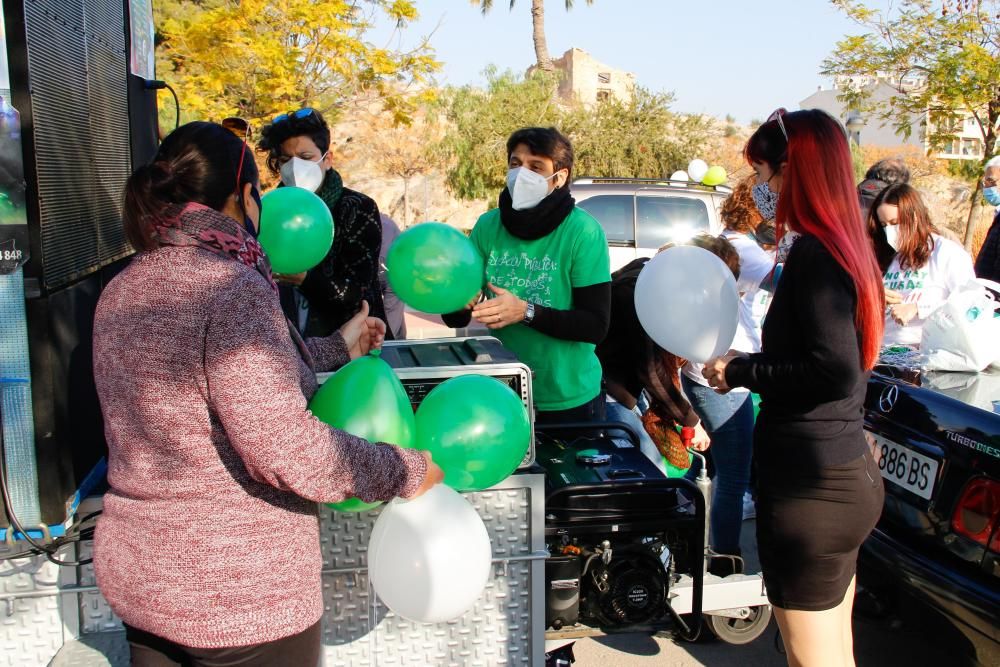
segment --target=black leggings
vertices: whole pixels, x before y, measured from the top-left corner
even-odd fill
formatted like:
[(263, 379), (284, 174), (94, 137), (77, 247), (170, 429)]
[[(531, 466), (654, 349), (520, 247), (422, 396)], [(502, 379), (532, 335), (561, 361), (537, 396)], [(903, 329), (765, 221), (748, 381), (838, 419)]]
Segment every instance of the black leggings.
[(321, 624), (318, 620), (314, 625), (295, 635), (265, 643), (240, 647), (205, 649), (185, 647), (147, 632), (125, 625), (126, 637), (130, 646), (132, 667), (283, 667), (291, 665), (306, 667), (314, 667), (319, 664), (321, 643)]

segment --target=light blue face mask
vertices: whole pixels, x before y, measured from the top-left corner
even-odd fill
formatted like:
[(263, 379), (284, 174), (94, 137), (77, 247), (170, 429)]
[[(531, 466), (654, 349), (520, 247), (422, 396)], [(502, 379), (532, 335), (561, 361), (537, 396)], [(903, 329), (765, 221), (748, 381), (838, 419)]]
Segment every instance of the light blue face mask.
[(987, 203), (991, 205), (991, 206), (1000, 207), (1000, 187), (994, 185), (993, 187), (985, 188), (983, 192), (984, 197)]

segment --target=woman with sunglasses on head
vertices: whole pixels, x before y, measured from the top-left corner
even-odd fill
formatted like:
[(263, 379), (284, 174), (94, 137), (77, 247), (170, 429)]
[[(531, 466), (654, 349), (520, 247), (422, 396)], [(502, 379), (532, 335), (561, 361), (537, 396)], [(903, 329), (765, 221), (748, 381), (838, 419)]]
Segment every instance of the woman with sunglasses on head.
[(278, 115), (263, 129), (258, 148), (267, 152), (267, 166), (274, 175), (280, 175), (282, 185), (301, 187), (317, 194), (329, 207), (334, 221), (334, 240), (330, 251), (318, 266), (304, 274), (279, 277), (280, 281), (297, 289), (283, 288), (281, 297), (285, 311), (304, 333), (311, 335), (328, 335), (356, 314), (364, 300), (369, 304), (371, 316), (386, 321), (379, 277), (379, 256), (382, 239), (382, 226), (378, 206), (369, 196), (344, 187), (342, 177), (333, 166), (330, 128), (318, 110), (306, 108)]
[(422, 453), (364, 440), (322, 424), (308, 410), (307, 401), (317, 388), (314, 372), (337, 367), (381, 344), (385, 324), (368, 316), (366, 307), (331, 336), (302, 340), (283, 316), (268, 263), (256, 239), (260, 213), (258, 172), (245, 143), (221, 125), (196, 121), (167, 135), (152, 163), (138, 168), (126, 184), (123, 215), (126, 236), (138, 253), (130, 265), (109, 283), (99, 300), (94, 325), (94, 370), (109, 449), (108, 490), (96, 533), (94, 563), (99, 588), (125, 626), (135, 666), (223, 664), (241, 666), (317, 665), (323, 604), (317, 502), (335, 502), (354, 495), (368, 501), (417, 496), (441, 479), (441, 471)]
[(880, 516), (884, 494), (880, 472), (865, 442), (862, 421), (868, 374), (877, 359), (883, 332), (883, 295), (881, 278), (859, 209), (846, 131), (833, 117), (816, 109), (785, 114), (762, 125), (749, 139), (744, 154), (763, 184), (776, 194), (776, 222), (779, 238), (786, 229), (800, 236), (791, 247), (763, 327), (762, 351), (755, 354), (730, 353), (705, 365), (705, 376), (720, 393), (742, 386), (761, 394), (762, 402), (754, 439), (757, 486), (757, 534), (760, 559), (769, 600), (773, 605), (791, 665), (844, 667), (854, 665), (851, 623), (858, 549)]
[[(932, 312), (945, 302), (950, 293), (976, 279), (971, 257), (961, 245), (939, 235), (918, 191), (908, 184), (897, 184), (886, 187), (873, 201), (868, 221), (869, 233), (875, 244), (876, 255), (891, 257), (883, 276), (887, 306), (885, 317), (884, 344), (920, 345), (923, 323)], [(880, 227), (882, 234), (874, 233)]]

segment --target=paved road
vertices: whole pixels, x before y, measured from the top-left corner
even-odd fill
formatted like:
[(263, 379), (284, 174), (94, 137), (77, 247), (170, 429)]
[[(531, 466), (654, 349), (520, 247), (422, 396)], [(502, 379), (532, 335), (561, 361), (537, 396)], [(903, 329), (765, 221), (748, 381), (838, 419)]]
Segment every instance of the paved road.
[[(780, 645), (776, 624), (773, 619), (768, 630), (753, 643), (743, 646), (732, 646), (711, 638), (703, 638), (693, 644), (673, 639), (667, 632), (658, 635), (638, 634), (617, 635), (581, 640), (575, 645), (576, 667), (685, 667), (698, 666), (781, 667), (787, 664), (785, 657), (778, 649)], [(963, 645), (964, 640), (939, 619), (923, 617), (903, 609), (892, 615), (874, 619), (871, 614), (856, 613), (854, 622), (856, 658), (859, 667), (879, 667), (899, 665), (914, 666), (955, 667), (963, 663), (957, 658), (967, 650)], [(743, 523), (742, 548), (747, 557), (747, 571), (759, 571), (756, 559), (755, 525), (752, 520)]]

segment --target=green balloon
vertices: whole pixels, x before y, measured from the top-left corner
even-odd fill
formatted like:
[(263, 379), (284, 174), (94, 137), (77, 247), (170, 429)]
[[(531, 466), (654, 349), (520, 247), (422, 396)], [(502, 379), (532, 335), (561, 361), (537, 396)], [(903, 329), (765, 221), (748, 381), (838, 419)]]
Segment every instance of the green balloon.
[(723, 167), (717, 165), (709, 168), (702, 180), (702, 184), (709, 186), (716, 186), (725, 183), (727, 179), (727, 173)]
[(751, 397), (754, 413), (754, 421), (756, 422), (758, 416), (760, 411), (761, 399), (759, 395), (755, 393), (751, 393)]
[(299, 187), (281, 187), (262, 196), (259, 241), (270, 261), (273, 271), (280, 274), (296, 274), (310, 270), (324, 259), (332, 246), (334, 231), (332, 215), (324, 201), (314, 193)]
[[(414, 446), (416, 428), (412, 407), (401, 383), (389, 365), (376, 354), (376, 352), (348, 363), (327, 380), (310, 401), (309, 406), (314, 415), (327, 424), (373, 442), (386, 442), (407, 448)], [(355, 498), (327, 505), (337, 511), (358, 512), (377, 507), (380, 503), (368, 503)]]
[(426, 313), (441, 314), (461, 310), (482, 289), (484, 282), (484, 261), (470, 240), (458, 230), (442, 223), (430, 222), (417, 225), (399, 235), (388, 251), (386, 262), (388, 282), (402, 301), (413, 308)]
[(523, 459), (529, 445), (530, 425), (527, 412), (521, 400), (508, 386), (493, 378), (480, 375), (463, 375), (446, 381), (432, 390), (418, 407), (416, 419), (418, 448), (430, 451), (434, 461), (445, 472), (444, 482), (458, 491), (482, 490), (499, 483), (515, 471)]

